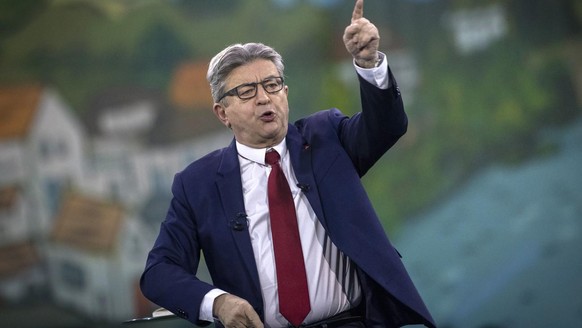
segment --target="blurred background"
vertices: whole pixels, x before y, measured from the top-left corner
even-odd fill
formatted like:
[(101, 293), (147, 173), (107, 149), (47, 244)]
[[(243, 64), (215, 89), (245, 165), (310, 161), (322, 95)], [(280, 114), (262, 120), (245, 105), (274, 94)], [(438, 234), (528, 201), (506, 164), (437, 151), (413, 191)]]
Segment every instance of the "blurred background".
[[(113, 327), (128, 319), (150, 315), (157, 307), (142, 296), (137, 282), (168, 205), (173, 174), (193, 160), (230, 142), (232, 136), (214, 117), (205, 75), (210, 57), (231, 43), (259, 41), (275, 47), (285, 58), (291, 120), (331, 106), (353, 115), (359, 108), (358, 83), (349, 57), (340, 38), (353, 10), (353, 0), (212, 0), (0, 0), (0, 327)], [(387, 231), (440, 327), (578, 327), (582, 319), (582, 182), (582, 31), (582, 2), (574, 0), (366, 0), (364, 14), (379, 27), (382, 45), (402, 92), (410, 123), (408, 134), (362, 179)], [(193, 327), (184, 320), (166, 320), (157, 325), (167, 327)], [(202, 266), (200, 277), (210, 279)]]

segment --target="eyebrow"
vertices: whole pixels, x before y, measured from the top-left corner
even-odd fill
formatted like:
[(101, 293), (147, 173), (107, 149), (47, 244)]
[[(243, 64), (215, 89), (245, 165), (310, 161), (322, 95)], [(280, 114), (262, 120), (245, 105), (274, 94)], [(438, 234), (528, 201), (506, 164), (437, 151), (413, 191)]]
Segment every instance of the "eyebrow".
[(270, 79), (282, 78), (282, 76), (275, 75), (271, 75), (257, 82), (249, 82), (243, 83), (233, 86), (233, 88), (235, 88), (241, 86), (245, 86), (250, 85), (257, 84)]

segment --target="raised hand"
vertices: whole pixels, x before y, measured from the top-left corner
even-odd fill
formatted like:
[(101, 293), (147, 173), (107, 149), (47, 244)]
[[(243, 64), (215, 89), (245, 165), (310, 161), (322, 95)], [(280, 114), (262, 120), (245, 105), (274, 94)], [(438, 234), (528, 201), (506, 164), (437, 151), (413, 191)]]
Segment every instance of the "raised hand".
[(351, 24), (347, 26), (344, 32), (343, 39), (346, 48), (352, 55), (357, 65), (364, 68), (370, 68), (375, 67), (378, 61), (378, 50), (380, 37), (377, 27), (367, 19), (363, 17), (364, 0), (357, 0), (352, 15)]

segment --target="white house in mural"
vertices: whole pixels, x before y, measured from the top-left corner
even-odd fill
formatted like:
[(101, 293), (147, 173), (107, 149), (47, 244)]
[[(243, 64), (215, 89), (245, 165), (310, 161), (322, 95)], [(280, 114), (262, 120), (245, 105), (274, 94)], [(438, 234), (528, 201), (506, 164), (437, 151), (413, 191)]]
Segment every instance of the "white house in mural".
[(82, 176), (84, 163), (82, 127), (73, 115), (70, 109), (53, 90), (37, 85), (28, 85), (0, 88), (0, 153), (0, 190), (9, 190), (13, 194), (0, 215), (0, 245), (25, 238), (34, 238), (46, 234), (51, 225), (50, 220), (59, 204), (62, 192)]
[(448, 22), (453, 31), (455, 43), (461, 53), (470, 53), (476, 51), (483, 50), (492, 43), (500, 39), (506, 35), (508, 28), (506, 13), (504, 7), (498, 4), (493, 4), (486, 7), (459, 10), (453, 13), (449, 17)]
[(84, 114), (84, 121), (89, 137), (89, 146), (91, 157), (90, 164), (81, 184), (84, 191), (115, 199), (130, 207), (138, 206), (140, 202), (150, 191), (144, 179), (140, 179), (140, 173), (135, 166), (136, 154), (148, 151), (145, 141), (150, 130), (156, 125), (160, 115), (161, 99), (156, 92), (141, 88), (129, 87), (115, 89), (106, 91), (95, 97)]
[[(47, 290), (58, 304), (95, 318), (117, 321), (151, 313), (152, 306), (139, 292), (138, 280), (144, 266), (146, 254), (151, 247), (169, 204), (170, 190), (174, 174), (196, 159), (214, 149), (226, 146), (232, 139), (232, 133), (218, 122), (211, 110), (212, 104), (204, 77), (205, 63), (187, 63), (178, 67), (167, 95), (136, 87), (109, 90), (98, 96), (85, 112), (82, 124), (54, 91), (38, 85), (0, 87), (0, 301), (18, 301), (34, 293), (47, 297)], [(202, 277), (209, 277), (202, 263)]]
[(42, 272), (41, 257), (38, 251), (38, 241), (47, 233), (51, 226), (51, 219), (60, 201), (61, 193), (82, 175), (83, 159), (83, 135), (81, 126), (55, 91), (39, 85), (23, 85), (19, 86), (0, 87), (0, 300), (17, 301), (43, 288), (46, 283), (46, 278)]
[(121, 321), (136, 316), (149, 314), (152, 308), (148, 301), (144, 298), (139, 290), (139, 280), (154, 233), (148, 229), (118, 203), (78, 194), (67, 194), (56, 217), (54, 228), (44, 254), (47, 261), (50, 287), (55, 301), (59, 304), (100, 320)]
[(217, 121), (209, 123), (210, 119), (215, 120), (209, 106), (200, 111), (189, 109), (177, 109), (168, 103), (163, 95), (152, 90), (134, 87), (108, 90), (97, 96), (85, 114), (86, 126), (90, 136), (90, 146), (92, 157), (91, 164), (81, 183), (82, 189), (93, 194), (106, 195), (115, 199), (132, 208), (140, 207), (146, 199), (159, 192), (169, 192), (174, 174), (185, 167), (190, 162), (216, 147), (226, 145), (232, 137), (225, 129), (215, 130), (221, 127)]

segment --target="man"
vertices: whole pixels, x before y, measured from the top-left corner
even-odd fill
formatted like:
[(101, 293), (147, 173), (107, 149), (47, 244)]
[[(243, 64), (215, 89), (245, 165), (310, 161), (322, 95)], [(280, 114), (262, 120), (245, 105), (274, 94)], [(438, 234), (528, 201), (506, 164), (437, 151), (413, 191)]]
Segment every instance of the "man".
[[(343, 39), (347, 49), (352, 54), (361, 85), (362, 112), (349, 118), (334, 109), (319, 112), (288, 125), (288, 86), (284, 85), (282, 58), (272, 48), (256, 43), (230, 46), (211, 59), (207, 76), (215, 103), (213, 109), (219, 120), (233, 131), (234, 139), (229, 147), (215, 151), (196, 161), (176, 175), (172, 189), (174, 196), (157, 240), (149, 255), (141, 286), (145, 295), (157, 304), (198, 325), (204, 325), (214, 320), (219, 327), (398, 327), (408, 324), (422, 324), (434, 328), (433, 321), (404, 268), (397, 252), (389, 242), (360, 182), (360, 177), (406, 132), (407, 120), (396, 83), (388, 68), (384, 54), (378, 52), (379, 37), (377, 28), (363, 16), (363, 0), (357, 0), (350, 25), (346, 28)], [(195, 277), (201, 250), (204, 254), (213, 284), (202, 282)]]

